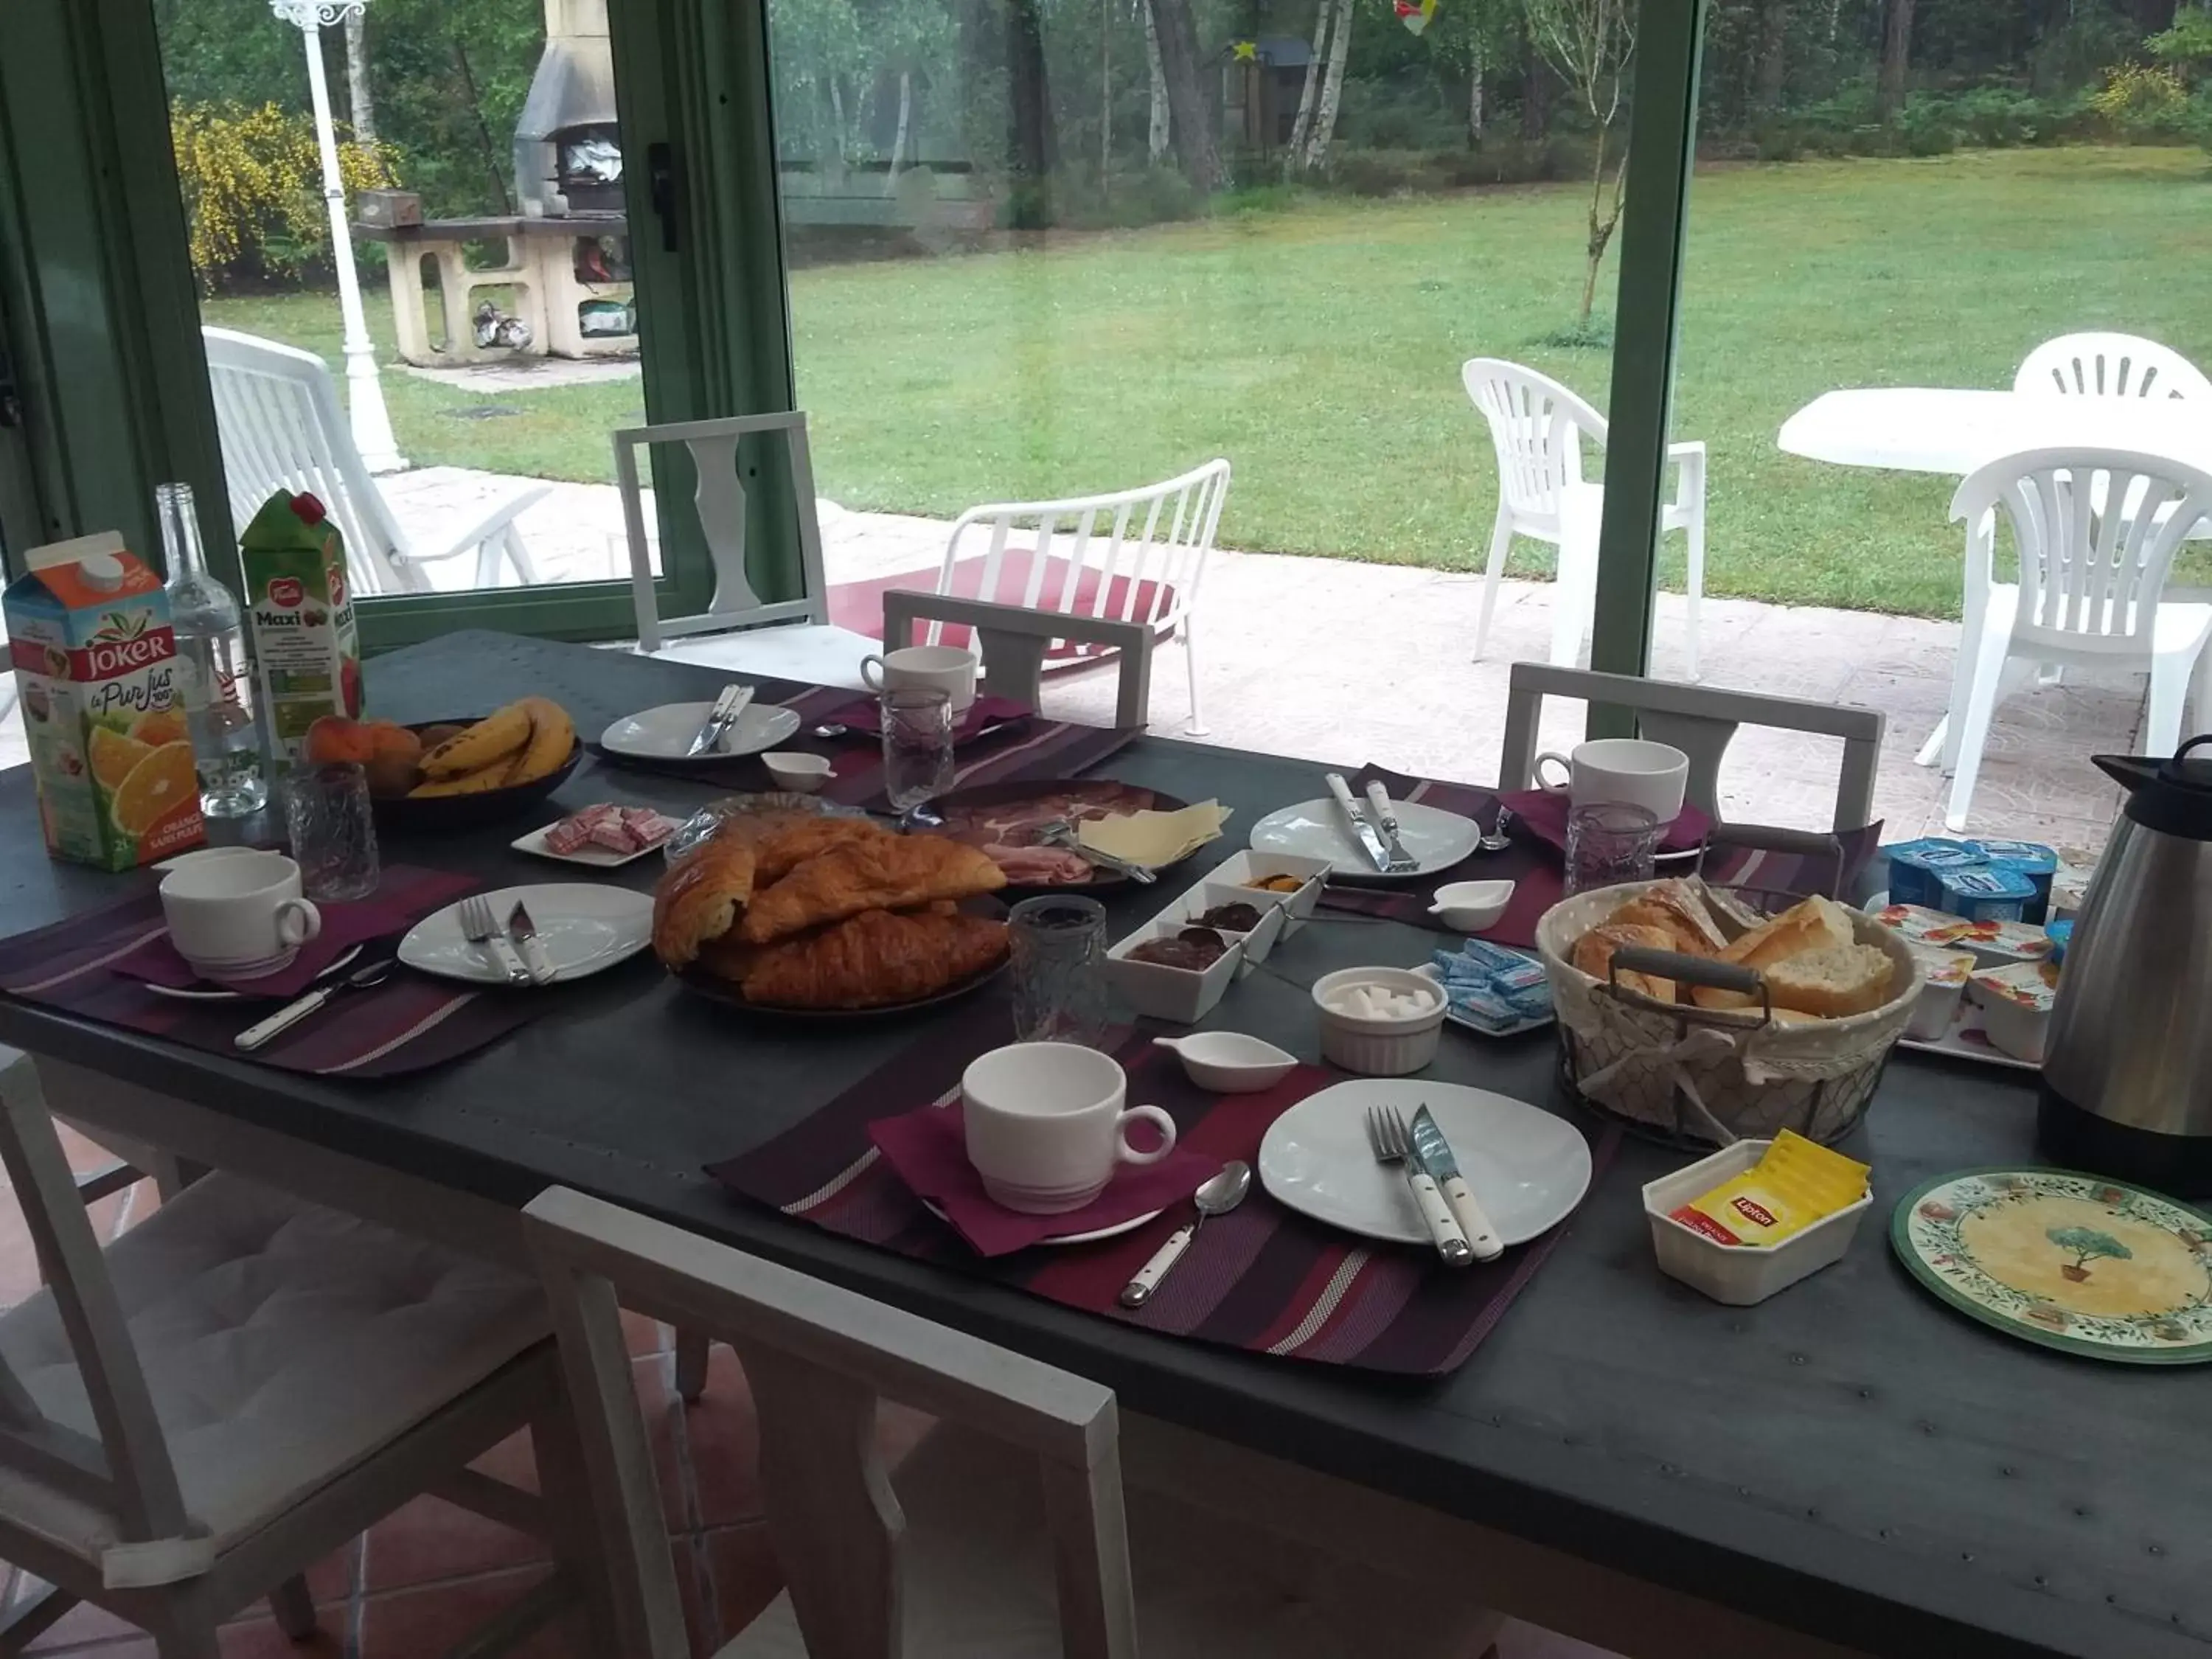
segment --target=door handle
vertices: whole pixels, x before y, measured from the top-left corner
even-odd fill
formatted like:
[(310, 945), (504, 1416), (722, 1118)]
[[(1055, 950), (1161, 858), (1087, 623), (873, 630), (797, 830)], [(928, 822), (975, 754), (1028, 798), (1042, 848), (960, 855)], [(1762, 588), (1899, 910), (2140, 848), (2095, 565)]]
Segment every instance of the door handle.
[(647, 168), (651, 206), (660, 222), (663, 251), (673, 253), (680, 249), (672, 146), (666, 143), (653, 143), (647, 146)]

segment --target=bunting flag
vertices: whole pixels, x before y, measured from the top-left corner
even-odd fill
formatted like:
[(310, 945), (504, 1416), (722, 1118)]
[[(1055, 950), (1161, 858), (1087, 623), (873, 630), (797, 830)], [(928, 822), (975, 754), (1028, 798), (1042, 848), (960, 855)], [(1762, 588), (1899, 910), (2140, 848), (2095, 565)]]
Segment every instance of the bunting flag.
[(1424, 31), (1431, 20), (1437, 9), (1437, 0), (1395, 0), (1395, 15), (1411, 33), (1418, 36)]

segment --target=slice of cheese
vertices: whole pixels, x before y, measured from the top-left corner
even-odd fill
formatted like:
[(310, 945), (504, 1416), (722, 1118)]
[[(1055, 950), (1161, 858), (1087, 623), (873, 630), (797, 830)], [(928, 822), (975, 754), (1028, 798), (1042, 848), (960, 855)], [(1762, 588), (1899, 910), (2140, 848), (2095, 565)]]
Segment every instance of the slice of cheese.
[(1150, 810), (1082, 821), (1078, 832), (1079, 845), (1147, 867), (1160, 867), (1172, 863), (1220, 836), (1231, 811), (1212, 800), (1168, 812)]

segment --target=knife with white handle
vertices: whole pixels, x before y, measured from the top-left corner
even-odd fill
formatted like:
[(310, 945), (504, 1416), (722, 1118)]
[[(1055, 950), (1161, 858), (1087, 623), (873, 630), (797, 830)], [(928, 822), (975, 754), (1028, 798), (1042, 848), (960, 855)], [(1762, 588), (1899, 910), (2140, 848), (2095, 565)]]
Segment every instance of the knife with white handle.
[(1390, 872), (1394, 873), (1414, 870), (1419, 865), (1407, 851), (1401, 836), (1399, 822), (1386, 789), (1380, 780), (1370, 780), (1366, 786), (1366, 796), (1391, 858)]
[(1476, 1261), (1496, 1261), (1505, 1249), (1495, 1228), (1460, 1172), (1456, 1158), (1425, 1103), (1417, 1110), (1411, 1125), (1411, 1146), (1415, 1159), (1428, 1176), (1432, 1177), (1451, 1213), (1471, 1245)]
[(1341, 774), (1332, 772), (1325, 775), (1325, 781), (1334, 801), (1358, 837), (1368, 857), (1378, 872), (1389, 872), (1391, 859), (1375, 829), (1363, 815), (1351, 792), (1347, 781)]

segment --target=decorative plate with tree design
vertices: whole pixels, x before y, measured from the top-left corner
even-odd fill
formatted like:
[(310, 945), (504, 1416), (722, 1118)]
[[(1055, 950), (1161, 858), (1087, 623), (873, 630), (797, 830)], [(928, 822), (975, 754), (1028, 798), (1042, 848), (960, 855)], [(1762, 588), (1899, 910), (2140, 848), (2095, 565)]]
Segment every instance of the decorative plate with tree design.
[(2029, 1168), (1960, 1171), (1929, 1182), (1899, 1202), (1893, 1217), (1890, 1242), (1908, 1270), (1938, 1297), (1976, 1319), (2032, 1342), (2101, 1359), (2135, 1364), (2212, 1363), (2212, 1218), (2164, 1196), (2103, 1177), (2063, 1170)]

